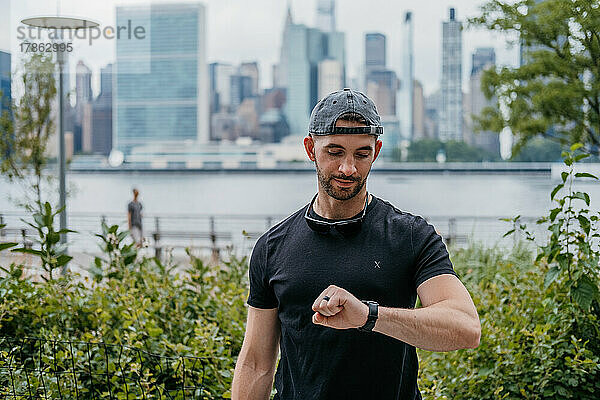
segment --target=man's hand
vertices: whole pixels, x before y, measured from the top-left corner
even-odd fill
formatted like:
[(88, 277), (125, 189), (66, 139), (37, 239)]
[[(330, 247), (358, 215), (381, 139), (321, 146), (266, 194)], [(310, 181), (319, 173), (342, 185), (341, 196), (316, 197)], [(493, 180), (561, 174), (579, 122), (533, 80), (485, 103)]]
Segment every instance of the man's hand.
[[(344, 289), (330, 284), (317, 298), (312, 305), (312, 309), (315, 313), (312, 318), (313, 323), (337, 329), (348, 329), (361, 327), (366, 323), (369, 312), (368, 306)], [(326, 297), (330, 298), (327, 301)]]

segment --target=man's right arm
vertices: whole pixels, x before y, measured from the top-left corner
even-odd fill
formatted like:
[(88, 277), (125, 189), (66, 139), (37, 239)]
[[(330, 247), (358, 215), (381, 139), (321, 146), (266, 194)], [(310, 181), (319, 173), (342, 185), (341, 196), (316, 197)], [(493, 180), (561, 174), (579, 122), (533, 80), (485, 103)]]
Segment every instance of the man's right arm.
[(269, 399), (273, 383), (273, 379), (278, 353), (281, 330), (278, 315), (278, 308), (268, 309), (260, 309), (249, 306), (248, 311), (248, 317), (244, 341), (236, 364), (232, 386), (232, 400), (264, 400)]

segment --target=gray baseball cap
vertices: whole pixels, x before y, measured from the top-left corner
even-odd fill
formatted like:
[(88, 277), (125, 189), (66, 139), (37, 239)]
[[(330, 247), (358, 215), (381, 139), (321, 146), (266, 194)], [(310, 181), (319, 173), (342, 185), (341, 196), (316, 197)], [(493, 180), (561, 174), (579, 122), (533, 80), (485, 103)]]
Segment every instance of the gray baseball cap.
[[(309, 126), (309, 132), (314, 135), (351, 134), (366, 134), (379, 135), (383, 134), (383, 126), (381, 126), (380, 117), (373, 101), (364, 94), (358, 91), (347, 88), (331, 93), (321, 100), (317, 104), (312, 111)], [(336, 122), (341, 115), (351, 112), (356, 113), (363, 117), (367, 122), (368, 126), (362, 127), (335, 127)]]

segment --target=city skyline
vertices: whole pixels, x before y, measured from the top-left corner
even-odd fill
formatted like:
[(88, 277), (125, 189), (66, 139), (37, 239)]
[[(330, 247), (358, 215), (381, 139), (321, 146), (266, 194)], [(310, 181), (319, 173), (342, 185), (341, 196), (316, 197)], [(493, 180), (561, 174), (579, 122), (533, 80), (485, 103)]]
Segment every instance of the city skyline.
[[(412, 11), (415, 25), (415, 78), (423, 83), (425, 94), (429, 94), (438, 89), (441, 76), (441, 23), (452, 5), (457, 9), (457, 19), (464, 22), (468, 16), (474, 16), (482, 3), (463, 0), (454, 2), (440, 1), (430, 2), (425, 6), (416, 1), (406, 1), (400, 5), (374, 0), (369, 10), (380, 10), (367, 19), (362, 18), (360, 1), (338, 1), (335, 7), (337, 29), (346, 34), (347, 78), (360, 78), (364, 61), (364, 34), (370, 32), (382, 32), (387, 38), (388, 66), (400, 75), (401, 69), (402, 20), (406, 11)], [(269, 87), (272, 80), (272, 65), (278, 62), (287, 4), (291, 4), (294, 21), (312, 27), (317, 26), (317, 0), (309, 0), (302, 3), (298, 0), (291, 1), (261, 0), (252, 3), (252, 7), (240, 1), (223, 1), (207, 0), (201, 2), (207, 6), (207, 61), (237, 64), (246, 61), (258, 61), (261, 73), (260, 80), (262, 89)], [(488, 32), (480, 30), (466, 30), (463, 34), (464, 41), (463, 58), (463, 76), (467, 76), (470, 71), (470, 54), (478, 47), (493, 47), (496, 51), (498, 65), (518, 65), (518, 46), (508, 50), (505, 38), (494, 37)], [(27, 16), (56, 13), (56, 4), (33, 1), (19, 2), (7, 0), (0, 0), (3, 9), (10, 8), (10, 32), (0, 32), (0, 49), (9, 47), (13, 55), (13, 66), (19, 57), (15, 54), (18, 50), (16, 32), (18, 21)], [(84, 41), (75, 41), (74, 51), (70, 59), (73, 68), (80, 59), (92, 68), (94, 77), (92, 84), (96, 96), (99, 92), (99, 69), (114, 61), (114, 43), (108, 40), (99, 40), (90, 46)], [(61, 14), (70, 15), (90, 16), (104, 25), (115, 24), (115, 9), (117, 4), (135, 5), (149, 3), (145, 1), (134, 0), (119, 2), (110, 0), (103, 3), (79, 3), (69, 0), (60, 2)], [(463, 89), (468, 90), (468, 80), (463, 79)], [(162, 1), (169, 4), (174, 1)], [(231, 31), (230, 26), (237, 26)]]

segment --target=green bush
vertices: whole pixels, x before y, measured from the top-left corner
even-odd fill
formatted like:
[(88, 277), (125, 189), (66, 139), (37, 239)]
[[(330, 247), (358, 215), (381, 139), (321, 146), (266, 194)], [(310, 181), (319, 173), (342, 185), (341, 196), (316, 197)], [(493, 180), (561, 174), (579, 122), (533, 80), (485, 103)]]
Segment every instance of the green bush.
[[(116, 227), (104, 227), (102, 248), (112, 240), (113, 244), (105, 259), (96, 259), (93, 280), (70, 275), (38, 284), (23, 276), (23, 266), (13, 265), (4, 269), (4, 275), (0, 280), (0, 337), (24, 338), (29, 337), (120, 345), (167, 357), (187, 356), (200, 357), (205, 360), (204, 376), (197, 376), (198, 381), (188, 372), (186, 385), (202, 383), (205, 389), (203, 394), (209, 398), (228, 397), (236, 357), (241, 347), (245, 326), (246, 310), (244, 306), (248, 285), (246, 281), (247, 261), (243, 258), (211, 266), (191, 255), (188, 266), (166, 265), (154, 258), (131, 258), (132, 247), (122, 242), (126, 237), (119, 234)], [(158, 366), (153, 370), (144, 370), (135, 359), (137, 352), (131, 351), (120, 355), (115, 351), (110, 353), (109, 368), (115, 369), (117, 358), (131, 370), (137, 368), (136, 374), (146, 377), (150, 382), (159, 378), (168, 381), (167, 375), (175, 371), (160, 371)], [(77, 366), (86, 367), (87, 360), (85, 351), (75, 349)], [(106, 367), (101, 348), (92, 358), (99, 358), (92, 369)], [(71, 369), (71, 359), (64, 351), (57, 361)], [(35, 354), (18, 355), (21, 362), (35, 362)], [(124, 395), (126, 388), (117, 379), (113, 388)], [(8, 352), (9, 344), (5, 339), (0, 348)], [(131, 399), (137, 396), (129, 388)]]
[(566, 292), (552, 287), (543, 290), (546, 269), (534, 265), (535, 253), (521, 244), (516, 247), (507, 256), (502, 249), (488, 249), (475, 245), (466, 249), (453, 251), (453, 264), (472, 296), (480, 316), (482, 331), (479, 348), (445, 353), (419, 351), (421, 366), (419, 376), (420, 389), (426, 398), (449, 399), (597, 399), (600, 392), (600, 352), (598, 327), (600, 311), (597, 307), (589, 313), (570, 301)]
[[(480, 346), (476, 349), (444, 353), (421, 352), (420, 386), (423, 392), (435, 398), (454, 399), (600, 399), (600, 296), (598, 288), (600, 279), (599, 221), (600, 214), (589, 210), (590, 200), (588, 193), (573, 191), (574, 179), (598, 179), (589, 173), (575, 172), (574, 165), (588, 156), (577, 152), (583, 146), (576, 144), (562, 154), (568, 170), (561, 174), (561, 181), (549, 195), (554, 205), (548, 216), (538, 219), (537, 224), (546, 224), (550, 236), (534, 250), (521, 243), (506, 255), (503, 250), (473, 245), (466, 249), (453, 251), (453, 261), (456, 269), (471, 294), (480, 317), (482, 330)], [(529, 242), (537, 241), (517, 217), (506, 220), (513, 223), (513, 228), (507, 234), (524, 231)]]

